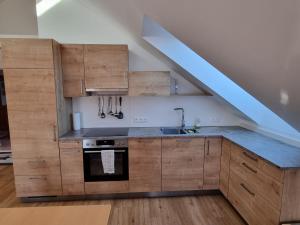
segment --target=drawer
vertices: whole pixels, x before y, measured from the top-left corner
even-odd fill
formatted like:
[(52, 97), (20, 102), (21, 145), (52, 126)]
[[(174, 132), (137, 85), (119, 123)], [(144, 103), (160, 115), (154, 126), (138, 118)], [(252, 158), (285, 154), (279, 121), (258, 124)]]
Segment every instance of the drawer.
[(58, 196), (62, 194), (61, 179), (61, 177), (57, 175), (51, 175), (47, 176), (15, 176), (15, 180), (16, 192), (17, 197), (28, 197), (47, 196)]
[(37, 175), (59, 175), (60, 177), (60, 162), (59, 158), (53, 157), (55, 158), (40, 158), (20, 159), (16, 158), (12, 161), (14, 161), (13, 168), (14, 166), (14, 172), (16, 176)]
[(282, 192), (283, 188), (283, 184), (274, 179), (274, 178), (267, 175), (259, 168), (255, 168), (243, 159), (236, 155), (232, 155), (230, 163), (230, 170), (233, 171), (248, 182), (250, 187), (257, 193), (258, 193), (266, 199), (266, 201), (270, 203), (274, 207), (280, 210), (281, 206)]
[(85, 182), (85, 193), (88, 194), (104, 194), (123, 193), (128, 193), (129, 191), (129, 182), (127, 181), (106, 181), (102, 182)]
[(260, 158), (254, 154), (238, 146), (239, 145), (232, 144), (231, 147), (231, 155), (240, 157), (241, 158), (249, 165), (253, 168), (259, 168), (261, 171), (277, 180), (278, 181), (282, 183), (283, 182), (284, 172), (284, 171), (279, 168)]
[(82, 148), (82, 144), (81, 140), (70, 140), (66, 141), (66, 140), (61, 141), (63, 140), (59, 141), (59, 147), (62, 148)]
[(233, 171), (231, 171), (229, 186), (229, 191), (228, 196), (229, 200), (236, 209), (246, 221), (250, 225), (274, 225), (279, 224), (280, 211), (274, 208), (259, 194), (254, 191), (251, 187), (248, 182), (243, 179), (237, 174)]

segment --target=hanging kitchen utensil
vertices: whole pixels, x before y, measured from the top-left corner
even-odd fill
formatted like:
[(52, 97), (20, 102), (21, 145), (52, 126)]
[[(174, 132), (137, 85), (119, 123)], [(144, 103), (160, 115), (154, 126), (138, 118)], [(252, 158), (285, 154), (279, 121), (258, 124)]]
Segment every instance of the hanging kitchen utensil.
[(120, 110), (118, 114), (118, 119), (123, 119), (124, 116), (122, 110), (122, 97), (119, 97)]
[(115, 111), (114, 116), (118, 116), (118, 108), (117, 110), (118, 106), (118, 98), (119, 97), (115, 96)]
[(102, 105), (101, 114), (101, 118), (105, 118), (106, 116), (104, 112), (104, 107), (105, 103), (103, 95), (101, 98), (102, 100)]
[(107, 113), (108, 115), (112, 115), (113, 114), (112, 107), (112, 98), (110, 95), (108, 98), (108, 102)]

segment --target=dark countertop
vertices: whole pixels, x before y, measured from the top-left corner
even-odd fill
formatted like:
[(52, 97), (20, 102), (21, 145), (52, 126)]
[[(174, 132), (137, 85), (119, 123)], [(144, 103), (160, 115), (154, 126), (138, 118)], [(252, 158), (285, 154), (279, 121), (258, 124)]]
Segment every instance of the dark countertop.
[[(258, 133), (239, 127), (201, 127), (198, 133), (194, 134), (165, 135), (161, 132), (159, 127), (155, 127), (151, 128), (129, 128), (128, 137), (131, 138), (142, 138), (165, 137), (181, 137), (179, 136), (188, 137), (208, 137), (221, 136), (246, 149), (267, 161), (280, 168), (286, 169), (293, 168), (300, 168), (300, 148), (295, 147), (276, 140)], [(73, 131), (69, 132), (61, 137), (60, 140), (66, 140), (83, 139), (84, 134), (93, 129), (98, 129), (96, 128), (91, 128), (89, 129), (82, 129), (79, 131)], [(115, 138), (121, 138), (119, 137), (103, 137), (108, 139)]]

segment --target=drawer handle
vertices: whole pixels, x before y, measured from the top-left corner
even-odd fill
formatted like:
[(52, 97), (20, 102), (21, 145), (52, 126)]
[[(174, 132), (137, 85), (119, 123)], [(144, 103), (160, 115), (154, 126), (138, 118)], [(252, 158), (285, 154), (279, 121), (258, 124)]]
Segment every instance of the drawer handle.
[(257, 172), (258, 171), (254, 169), (249, 166), (245, 163), (243, 161), (242, 165), (246, 168), (252, 172), (256, 174)]
[(56, 142), (57, 140), (56, 127), (56, 125), (53, 125), (53, 141)]
[(243, 152), (244, 155), (248, 158), (256, 162), (258, 161), (258, 159), (250, 155), (246, 152)]
[(250, 195), (255, 196), (255, 193), (251, 192), (245, 185), (246, 184), (240, 183), (240, 186), (250, 194)]
[(190, 142), (191, 142), (191, 139), (176, 139), (176, 142), (187, 142), (185, 143)]
[(47, 178), (45, 177), (31, 177), (28, 179), (33, 180), (47, 180)]
[(83, 81), (81, 78), (81, 85), (80, 83), (81, 87), (81, 91), (80, 92), (82, 96), (83, 94), (84, 86)]

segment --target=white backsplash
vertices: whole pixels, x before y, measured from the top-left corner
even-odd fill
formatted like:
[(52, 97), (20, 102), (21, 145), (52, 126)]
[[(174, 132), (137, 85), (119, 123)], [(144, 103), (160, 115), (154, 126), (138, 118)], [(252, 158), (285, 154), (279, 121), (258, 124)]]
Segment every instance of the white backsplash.
[[(183, 107), (185, 111), (185, 121), (187, 126), (194, 125), (195, 121), (200, 121), (200, 125), (207, 126), (214, 126), (239, 125), (241, 119), (233, 113), (231, 108), (228, 106), (215, 100), (213, 96), (182, 96), (160, 97), (152, 97), (148, 96), (142, 97), (123, 97), (122, 111), (125, 117), (121, 120), (107, 115), (105, 119), (98, 118), (98, 96), (73, 98), (73, 112), (81, 112), (81, 124), (82, 128), (107, 127), (143, 127), (180, 126), (181, 122), (181, 116), (180, 112), (173, 111), (175, 107)], [(105, 112), (107, 112), (107, 97), (105, 97)]]

